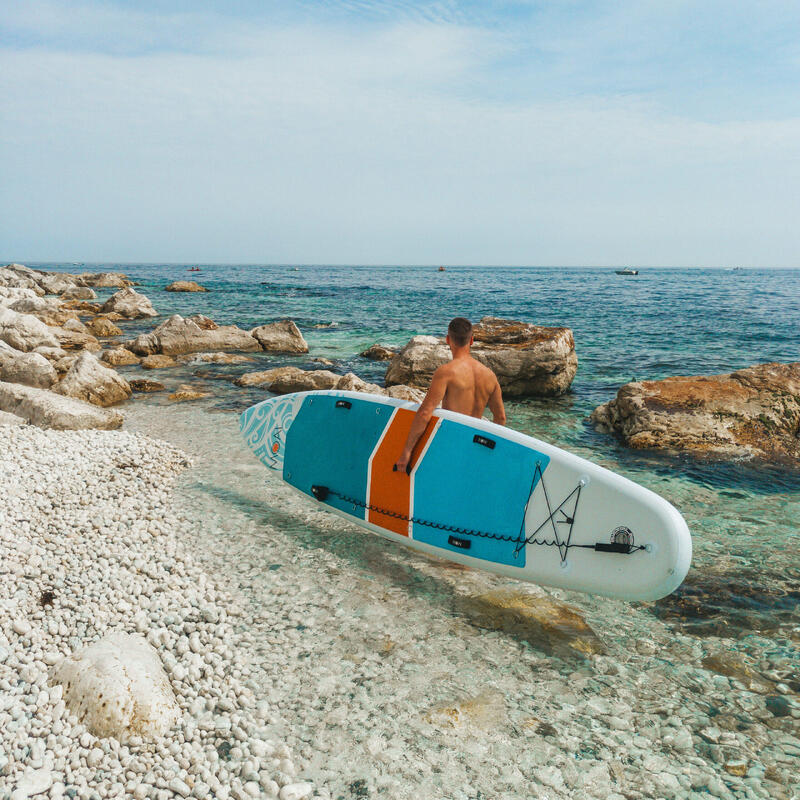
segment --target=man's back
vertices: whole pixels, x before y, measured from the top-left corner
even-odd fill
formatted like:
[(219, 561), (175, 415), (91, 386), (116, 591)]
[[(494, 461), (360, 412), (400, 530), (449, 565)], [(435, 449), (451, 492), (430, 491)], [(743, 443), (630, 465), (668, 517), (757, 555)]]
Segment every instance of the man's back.
[(446, 389), (442, 404), (443, 408), (475, 417), (481, 417), (495, 390), (499, 393), (499, 385), (496, 377), (491, 370), (470, 356), (455, 359), (440, 367), (437, 371), (446, 380)]

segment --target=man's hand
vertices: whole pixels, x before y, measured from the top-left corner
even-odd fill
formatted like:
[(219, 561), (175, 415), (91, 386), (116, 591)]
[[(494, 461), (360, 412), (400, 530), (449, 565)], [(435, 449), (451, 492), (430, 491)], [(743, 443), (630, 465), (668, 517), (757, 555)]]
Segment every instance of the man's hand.
[(411, 451), (407, 449), (404, 449), (401, 455), (395, 463), (393, 468), (397, 471), (406, 473), (408, 466), (411, 456)]

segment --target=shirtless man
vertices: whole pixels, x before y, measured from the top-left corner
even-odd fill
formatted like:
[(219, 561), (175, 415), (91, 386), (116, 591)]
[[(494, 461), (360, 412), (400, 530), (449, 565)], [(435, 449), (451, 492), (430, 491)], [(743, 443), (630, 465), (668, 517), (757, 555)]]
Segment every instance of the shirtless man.
[(452, 353), (452, 360), (438, 368), (435, 372), (429, 389), (415, 416), (404, 448), (394, 467), (398, 471), (406, 471), (415, 445), (425, 430), (434, 410), (440, 405), (445, 409), (480, 418), (488, 403), (495, 423), (505, 425), (506, 419), (500, 386), (494, 372), (470, 356), (470, 348), (473, 343), (472, 323), (462, 317), (457, 317), (449, 323), (446, 341)]

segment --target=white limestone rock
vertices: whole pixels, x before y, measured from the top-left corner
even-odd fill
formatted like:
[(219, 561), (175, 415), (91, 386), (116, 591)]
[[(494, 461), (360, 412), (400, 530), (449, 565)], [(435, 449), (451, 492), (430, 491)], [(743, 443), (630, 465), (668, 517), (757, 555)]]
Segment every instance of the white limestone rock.
[(34, 352), (29, 353), (16, 350), (5, 342), (0, 340), (0, 381), (22, 384), (39, 388), (49, 388), (57, 379), (56, 371), (47, 359), (41, 354)]
[[(0, 426), (4, 425), (15, 426), (25, 425), (26, 421), (20, 417), (4, 411), (0, 411)], [(3, 661), (2, 657), (0, 655), (0, 663)]]
[(158, 316), (158, 312), (153, 307), (150, 300), (145, 296), (128, 287), (117, 292), (108, 299), (102, 307), (103, 313), (116, 312), (129, 319)]
[(0, 411), (11, 413), (38, 427), (60, 430), (72, 430), (92, 428), (109, 430), (121, 427), (124, 418), (118, 411), (100, 408), (74, 398), (60, 395), (48, 390), (4, 382), (0, 381)]
[(65, 301), (74, 300), (91, 300), (96, 299), (97, 295), (91, 288), (84, 286), (71, 286), (61, 294), (61, 299)]
[(16, 349), (21, 351), (28, 352), (40, 346), (56, 347), (60, 346), (58, 340), (49, 327), (32, 315), (19, 313), (8, 308), (0, 308), (0, 339)]
[(179, 719), (180, 711), (174, 695), (157, 653), (140, 635), (112, 632), (93, 644), (64, 659), (50, 671), (50, 684), (63, 686), (65, 704), (96, 737), (114, 737), (123, 742), (134, 736), (150, 739), (156, 739), (166, 734)]
[(262, 325), (253, 329), (249, 332), (259, 343), (263, 350), (270, 352), (282, 352), (305, 353), (309, 351), (308, 344), (293, 321), (288, 319)]
[(249, 351), (256, 351), (261, 349), (259, 342), (247, 332), (235, 326), (209, 326), (204, 318), (184, 318), (176, 313), (149, 333), (140, 335), (136, 339), (126, 343), (126, 348), (139, 355), (145, 356), (153, 354), (176, 355), (197, 352), (234, 350)]
[(127, 400), (131, 395), (132, 391), (128, 382), (114, 370), (104, 365), (91, 353), (84, 351), (78, 357), (55, 389), (58, 394), (67, 395), (101, 407), (106, 407)]

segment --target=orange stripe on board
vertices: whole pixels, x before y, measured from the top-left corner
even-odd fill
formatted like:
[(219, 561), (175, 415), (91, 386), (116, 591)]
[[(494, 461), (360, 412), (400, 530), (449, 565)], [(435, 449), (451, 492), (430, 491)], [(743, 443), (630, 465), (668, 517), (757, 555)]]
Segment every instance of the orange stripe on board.
[[(393, 472), (392, 467), (401, 454), (416, 412), (399, 408), (385, 433), (382, 442), (372, 457), (369, 493), (369, 504), (392, 511), (407, 517), (410, 509), (410, 476), (401, 472)], [(408, 522), (370, 509), (368, 516), (368, 521), (387, 530), (403, 535), (408, 536)], [(430, 421), (415, 447), (409, 466), (413, 467), (431, 435), (438, 420), (434, 417)]]

